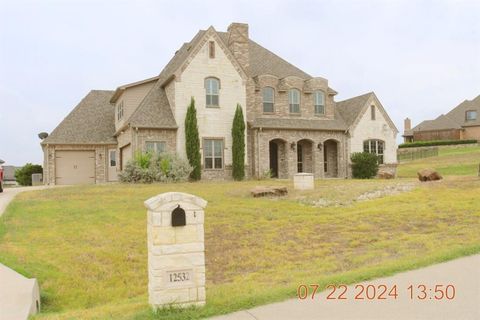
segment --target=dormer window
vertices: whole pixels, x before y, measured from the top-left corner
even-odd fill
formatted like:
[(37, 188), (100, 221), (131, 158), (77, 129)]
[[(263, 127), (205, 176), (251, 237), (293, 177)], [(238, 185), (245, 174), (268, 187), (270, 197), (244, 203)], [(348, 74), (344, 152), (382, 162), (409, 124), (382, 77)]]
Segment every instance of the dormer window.
[(372, 104), (370, 108), (371, 110), (371, 120), (375, 120), (376, 118), (376, 112), (374, 104), (373, 106)]
[(273, 88), (269, 87), (265, 87), (263, 90), (263, 112), (266, 113), (273, 113), (274, 111), (274, 98), (275, 92)]
[(206, 106), (209, 107), (219, 107), (219, 95), (220, 81), (216, 78), (211, 77), (205, 79), (206, 97)]
[(288, 91), (289, 105), (289, 109), (290, 113), (295, 114), (299, 114), (300, 112), (300, 91), (297, 89), (291, 89)]
[(315, 91), (314, 96), (314, 105), (315, 111), (314, 109), (315, 115), (324, 115), (325, 113), (325, 96), (323, 91)]
[(214, 59), (215, 57), (215, 43), (214, 41), (210, 41), (209, 44), (208, 48), (209, 54), (209, 58)]
[(477, 111), (475, 110), (469, 110), (468, 112), (467, 110), (465, 115), (466, 121), (473, 121), (477, 120)]
[(122, 100), (117, 106), (117, 121), (121, 120), (123, 118), (124, 110), (124, 104)]

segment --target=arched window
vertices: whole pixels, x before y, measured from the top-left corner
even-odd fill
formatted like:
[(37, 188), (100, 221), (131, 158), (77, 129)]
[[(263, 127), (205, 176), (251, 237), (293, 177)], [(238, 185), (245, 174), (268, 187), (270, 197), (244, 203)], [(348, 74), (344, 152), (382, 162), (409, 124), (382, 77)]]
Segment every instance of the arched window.
[(384, 160), (384, 150), (385, 146), (384, 141), (376, 139), (372, 139), (368, 140), (365, 140), (363, 144), (364, 153), (365, 152), (372, 153), (377, 155), (378, 157), (378, 162), (379, 164), (383, 164)]
[(319, 90), (314, 92), (314, 105), (315, 111), (314, 109), (315, 115), (324, 115), (325, 113), (325, 96), (323, 91), (322, 91)]
[(220, 83), (219, 79), (211, 77), (205, 79), (206, 99), (206, 106), (209, 107), (219, 107), (219, 95)]
[(289, 105), (289, 109), (290, 113), (300, 113), (300, 91), (297, 89), (291, 89), (288, 91)]
[(274, 111), (274, 98), (275, 92), (273, 88), (269, 87), (265, 87), (264, 89), (263, 87), (263, 112), (266, 113), (273, 113)]

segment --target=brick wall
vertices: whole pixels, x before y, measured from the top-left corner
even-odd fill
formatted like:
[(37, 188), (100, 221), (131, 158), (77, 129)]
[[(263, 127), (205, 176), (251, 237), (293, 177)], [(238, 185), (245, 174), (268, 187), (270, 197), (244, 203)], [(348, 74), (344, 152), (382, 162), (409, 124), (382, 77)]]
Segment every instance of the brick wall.
[(425, 131), (414, 131), (413, 136), (414, 134), (414, 141), (423, 141), (444, 140), (457, 140), (461, 139), (462, 134), (461, 133), (461, 129), (447, 129), (447, 130)]

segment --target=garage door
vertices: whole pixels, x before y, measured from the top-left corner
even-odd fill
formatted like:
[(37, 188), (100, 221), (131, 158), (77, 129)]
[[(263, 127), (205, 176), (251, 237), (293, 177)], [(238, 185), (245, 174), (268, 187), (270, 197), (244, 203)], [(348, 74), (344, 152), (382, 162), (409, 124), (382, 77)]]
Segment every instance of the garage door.
[(56, 171), (56, 184), (60, 185), (83, 184), (95, 184), (95, 151), (55, 151)]

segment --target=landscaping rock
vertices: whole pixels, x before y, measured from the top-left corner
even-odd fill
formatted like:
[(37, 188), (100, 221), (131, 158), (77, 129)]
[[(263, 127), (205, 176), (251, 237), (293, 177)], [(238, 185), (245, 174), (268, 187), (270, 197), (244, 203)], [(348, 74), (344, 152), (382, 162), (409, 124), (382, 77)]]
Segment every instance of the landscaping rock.
[(433, 169), (422, 169), (417, 172), (418, 179), (423, 182), (429, 181), (433, 181), (440, 180), (443, 178), (438, 172)]
[(392, 174), (392, 173), (384, 171), (380, 171), (378, 174), (378, 178), (383, 179), (392, 179), (396, 177)]
[(283, 186), (276, 187), (272, 186), (267, 187), (261, 186), (257, 186), (251, 190), (251, 194), (254, 198), (255, 197), (280, 196), (284, 196), (288, 194), (288, 192), (287, 187)]

